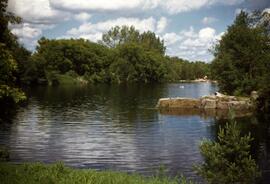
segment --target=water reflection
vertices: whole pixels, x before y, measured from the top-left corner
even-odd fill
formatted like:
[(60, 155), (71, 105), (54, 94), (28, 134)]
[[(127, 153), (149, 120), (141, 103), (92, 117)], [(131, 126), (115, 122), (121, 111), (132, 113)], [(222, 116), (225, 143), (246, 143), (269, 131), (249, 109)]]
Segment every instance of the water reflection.
[[(210, 83), (203, 83), (189, 84), (138, 85), (134, 84), (118, 86), (110, 85), (55, 87), (42, 87), (29, 90), (30, 98), (28, 106), (20, 109), (12, 123), (0, 130), (0, 144), (8, 146), (11, 152), (11, 158), (13, 162), (39, 161), (49, 163), (61, 160), (69, 165), (83, 168), (110, 169), (131, 172), (135, 171), (147, 175), (151, 174), (163, 164), (171, 175), (182, 173), (191, 178), (198, 179), (192, 170), (192, 165), (203, 161), (197, 147), (203, 137), (215, 139), (218, 123), (216, 119), (211, 116), (202, 116), (193, 112), (182, 112), (180, 116), (174, 113), (160, 113), (154, 108), (159, 98), (164, 97), (198, 97), (210, 94), (217, 90), (216, 86)], [(262, 145), (263, 139), (268, 146), (266, 135), (262, 134), (257, 143)], [(265, 150), (269, 154), (269, 145)]]
[[(230, 110), (212, 109), (200, 109), (196, 108), (192, 109), (188, 108), (162, 108), (164, 109), (159, 109), (159, 112), (162, 114), (168, 115), (187, 116), (195, 116), (197, 115), (204, 119), (212, 118), (219, 119), (224, 119), (228, 120), (232, 115), (232, 113)], [(249, 111), (233, 111), (233, 117), (238, 117), (236, 118), (245, 117), (252, 117), (253, 115), (253, 113)]]

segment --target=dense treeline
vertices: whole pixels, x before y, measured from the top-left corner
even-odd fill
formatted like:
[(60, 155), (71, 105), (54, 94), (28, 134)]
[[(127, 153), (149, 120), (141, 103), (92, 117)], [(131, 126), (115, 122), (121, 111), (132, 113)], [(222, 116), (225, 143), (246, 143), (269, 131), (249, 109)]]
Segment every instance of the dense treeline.
[(177, 58), (171, 58), (165, 55), (165, 47), (163, 41), (152, 32), (147, 32), (141, 33), (133, 27), (122, 26), (121, 28), (117, 26), (113, 28), (107, 33), (103, 34), (103, 40), (98, 43), (94, 43), (84, 39), (50, 40), (42, 38), (38, 41), (38, 45), (36, 51), (31, 57), (28, 63), (25, 64), (25, 69), (21, 78), (24, 83), (36, 84), (39, 83), (60, 83), (59, 76), (67, 76), (78, 77), (83, 80), (90, 82), (104, 82), (109, 83), (114, 82), (118, 83), (129, 82), (141, 82), (145, 83), (184, 80), (190, 80), (203, 77), (209, 73), (209, 65), (202, 62), (190, 62)]
[(236, 18), (233, 24), (229, 26), (227, 32), (222, 37), (219, 43), (215, 46), (214, 53), (215, 58), (212, 64), (212, 72), (218, 81), (220, 90), (229, 94), (242, 95), (249, 95), (251, 91), (255, 90), (260, 92), (259, 106), (265, 109), (270, 109), (270, 35), (270, 14), (266, 12), (254, 12), (249, 14), (242, 11)]

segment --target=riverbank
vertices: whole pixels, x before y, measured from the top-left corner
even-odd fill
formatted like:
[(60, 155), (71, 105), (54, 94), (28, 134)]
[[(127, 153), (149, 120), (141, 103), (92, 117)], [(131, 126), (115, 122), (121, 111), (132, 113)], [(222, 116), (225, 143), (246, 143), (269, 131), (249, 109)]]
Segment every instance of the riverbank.
[(215, 80), (201, 79), (197, 79), (193, 80), (180, 80), (175, 82), (184, 83), (200, 83), (204, 82), (213, 83), (217, 83), (217, 81)]
[(30, 163), (18, 165), (4, 162), (6, 163), (0, 163), (0, 179), (2, 184), (34, 184), (39, 183), (46, 184), (53, 183), (62, 184), (60, 183), (68, 184), (72, 184), (77, 183), (84, 184), (88, 183), (95, 184), (144, 184), (191, 184), (191, 182), (188, 182), (184, 179), (172, 179), (157, 177), (143, 177), (139, 175), (108, 171), (100, 171), (81, 169), (74, 169), (67, 167), (60, 163), (49, 165), (38, 163)]

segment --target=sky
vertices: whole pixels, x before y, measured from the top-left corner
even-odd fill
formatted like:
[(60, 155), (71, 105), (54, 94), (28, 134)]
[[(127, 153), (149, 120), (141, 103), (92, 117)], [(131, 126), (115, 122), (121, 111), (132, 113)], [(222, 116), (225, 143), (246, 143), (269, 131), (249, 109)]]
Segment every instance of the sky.
[(8, 10), (21, 17), (24, 21), (19, 25), (10, 25), (12, 32), (18, 36), (20, 42), (27, 48), (33, 51), (37, 44), (37, 40), (42, 37), (53, 39), (70, 38), (83, 38), (96, 42), (101, 39), (103, 33), (108, 31), (113, 26), (132, 25), (141, 32), (148, 31), (153, 31), (157, 35), (164, 40), (166, 47), (166, 54), (170, 56), (175, 56), (192, 61), (201, 61), (210, 62), (213, 58), (210, 50), (226, 31), (227, 27), (232, 24), (237, 14), (242, 10), (248, 11), (259, 10), (270, 12), (270, 0), (9, 0)]

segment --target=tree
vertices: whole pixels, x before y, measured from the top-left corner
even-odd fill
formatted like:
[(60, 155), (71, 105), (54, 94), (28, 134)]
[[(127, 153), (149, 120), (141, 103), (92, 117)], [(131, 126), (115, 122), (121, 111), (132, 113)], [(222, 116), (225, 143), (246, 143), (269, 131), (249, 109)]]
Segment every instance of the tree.
[(143, 32), (140, 36), (140, 41), (139, 41), (143, 46), (146, 50), (150, 51), (154, 51), (159, 53), (163, 55), (165, 54), (166, 48), (164, 45), (164, 41), (162, 40), (157, 36), (156, 36), (154, 32), (148, 31), (147, 32)]
[(259, 85), (262, 79), (262, 75), (269, 72), (266, 68), (269, 62), (270, 56), (270, 44), (269, 46), (270, 39), (266, 25), (268, 25), (261, 19), (256, 19), (254, 14), (249, 14), (242, 11), (236, 18), (233, 25), (229, 26), (227, 32), (223, 35), (221, 40), (215, 47), (213, 52), (215, 57), (212, 63), (212, 72), (218, 81), (220, 88), (220, 90), (229, 94), (244, 95), (249, 95), (252, 90), (259, 90)]
[(110, 48), (115, 48), (123, 44), (134, 43), (140, 44), (147, 51), (152, 51), (157, 52), (163, 55), (165, 54), (166, 47), (164, 45), (164, 41), (159, 38), (154, 32), (149, 31), (141, 33), (140, 34), (139, 30), (136, 30), (134, 26), (129, 27), (127, 26), (123, 26), (121, 27), (117, 26), (112, 28), (106, 33), (102, 35), (102, 41), (100, 41), (100, 43), (109, 47)]
[(256, 178), (260, 175), (255, 160), (251, 158), (250, 151), (250, 144), (252, 140), (250, 133), (249, 135), (242, 136), (239, 128), (235, 122), (225, 124), (225, 129), (220, 128), (217, 142), (205, 140), (200, 146), (201, 153), (204, 158), (204, 162), (202, 165), (195, 168), (199, 175), (203, 177), (209, 184), (215, 184), (219, 183), (226, 184), (235, 184), (239, 183), (244, 184), (250, 184), (254, 183)]
[(8, 0), (0, 0), (0, 42), (5, 44), (7, 48), (11, 49), (13, 46), (18, 44), (17, 41), (16, 37), (12, 34), (8, 27), (9, 22), (10, 23), (13, 24), (17, 24), (21, 22), (21, 18), (16, 16), (12, 13), (7, 11)]
[(143, 46), (136, 43), (126, 43), (116, 48), (116, 53), (115, 60), (110, 67), (110, 71), (112, 79), (112, 81), (120, 82), (141, 82), (145, 83), (154, 82), (160, 82), (165, 79), (165, 74), (168, 73), (165, 66), (165, 59), (163, 56), (156, 52), (145, 51)]
[[(103, 40), (102, 44), (95, 43), (82, 39), (61, 39), (59, 40), (42, 38), (38, 41), (38, 45), (35, 52), (30, 59), (31, 62), (26, 63), (25, 71), (21, 80), (31, 83), (40, 83), (37, 81), (44, 81), (44, 77), (51, 84), (50, 80), (57, 81), (58, 76), (68, 75), (71, 73), (76, 74), (68, 77), (82, 77), (89, 82), (114, 82), (118, 83), (133, 82), (141, 82), (145, 83), (169, 81), (173, 81), (181, 79), (193, 79), (205, 76), (210, 65), (200, 62), (189, 62), (178, 58), (174, 59), (164, 55), (165, 51), (165, 47), (163, 41), (152, 32), (147, 32), (141, 33), (133, 27), (122, 26), (122, 27), (116, 26), (107, 33), (103, 35)], [(62, 82), (59, 81), (55, 84)]]
[(22, 50), (17, 41), (17, 39), (11, 32), (7, 26), (11, 23), (20, 23), (21, 19), (15, 16), (11, 13), (7, 11), (7, 6), (8, 0), (0, 0), (0, 105), (1, 103), (0, 110), (0, 121), (2, 121), (2, 118), (6, 118), (10, 113), (10, 109), (12, 110), (16, 104), (26, 99), (24, 93), (16, 86), (18, 70), (18, 63), (16, 59), (18, 59), (20, 55), (18, 53)]
[(140, 34), (138, 30), (136, 30), (134, 26), (128, 27), (129, 26), (125, 26), (119, 27), (120, 26), (117, 26), (113, 27), (106, 33), (102, 35), (102, 39), (101, 43), (111, 48), (114, 48), (119, 45), (129, 42), (133, 42), (138, 41), (139, 37)]

